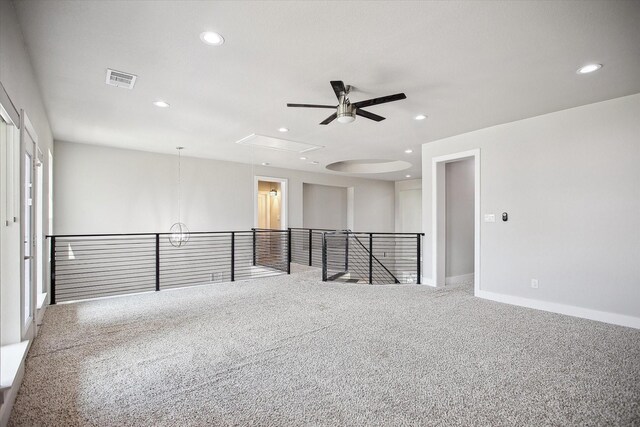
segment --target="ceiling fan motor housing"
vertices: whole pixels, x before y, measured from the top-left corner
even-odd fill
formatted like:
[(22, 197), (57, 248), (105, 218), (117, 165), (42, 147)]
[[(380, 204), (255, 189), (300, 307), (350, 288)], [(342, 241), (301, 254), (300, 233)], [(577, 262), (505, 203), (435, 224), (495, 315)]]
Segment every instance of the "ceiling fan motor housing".
[(340, 103), (337, 108), (337, 118), (338, 122), (343, 123), (349, 123), (355, 121), (356, 109), (352, 104), (348, 103)]

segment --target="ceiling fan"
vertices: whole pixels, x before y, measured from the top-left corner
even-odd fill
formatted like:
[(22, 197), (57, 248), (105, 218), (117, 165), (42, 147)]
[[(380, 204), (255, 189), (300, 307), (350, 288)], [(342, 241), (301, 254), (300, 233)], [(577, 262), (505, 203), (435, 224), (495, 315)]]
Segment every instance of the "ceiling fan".
[(327, 125), (337, 118), (338, 122), (343, 123), (349, 123), (354, 121), (356, 115), (364, 117), (377, 122), (384, 120), (386, 118), (361, 109), (361, 108), (390, 102), (405, 99), (406, 95), (402, 93), (351, 103), (348, 97), (352, 87), (348, 85), (346, 87), (342, 81), (330, 81), (331, 85), (339, 102), (338, 106), (309, 104), (294, 104), (288, 103), (286, 107), (321, 108), (336, 109), (338, 110), (319, 124), (323, 125)]

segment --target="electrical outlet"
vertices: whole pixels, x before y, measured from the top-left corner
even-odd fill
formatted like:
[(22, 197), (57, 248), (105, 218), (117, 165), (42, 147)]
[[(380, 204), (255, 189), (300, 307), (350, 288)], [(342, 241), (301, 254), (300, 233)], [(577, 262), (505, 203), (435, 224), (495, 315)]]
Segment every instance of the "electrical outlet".
[(531, 288), (537, 289), (539, 284), (538, 281), (538, 279), (531, 279)]

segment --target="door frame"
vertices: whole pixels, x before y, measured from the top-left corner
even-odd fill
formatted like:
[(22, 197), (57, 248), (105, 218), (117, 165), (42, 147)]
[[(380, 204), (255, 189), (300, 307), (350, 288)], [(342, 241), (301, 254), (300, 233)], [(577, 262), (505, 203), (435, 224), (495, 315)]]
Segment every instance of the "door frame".
[(445, 167), (447, 163), (469, 159), (474, 159), (474, 295), (478, 294), (481, 289), (480, 274), (481, 247), (480, 243), (481, 235), (480, 231), (481, 217), (480, 148), (441, 156), (432, 158), (432, 264), (433, 286), (439, 287), (445, 286), (446, 276), (446, 182)]
[(33, 143), (30, 154), (32, 159), (31, 167), (32, 181), (32, 197), (33, 201), (31, 207), (32, 211), (31, 220), (32, 233), (34, 233), (36, 225), (37, 193), (37, 184), (35, 181), (36, 173), (35, 172), (38, 149), (38, 136), (32, 123), (24, 110), (21, 110), (20, 144), (20, 244), (20, 314), (21, 336), (23, 340), (31, 340), (35, 335), (34, 321), (36, 316), (37, 295), (36, 292), (37, 265), (39, 256), (33, 234), (31, 245), (32, 245), (31, 274), (30, 273), (31, 281), (29, 288), (30, 298), (30, 308), (31, 314), (30, 318), (25, 320), (25, 315), (24, 304), (26, 296), (25, 288), (24, 284), (25, 278), (24, 270), (25, 266), (25, 254), (24, 243), (27, 225), (25, 220), (26, 216), (25, 207), (26, 196), (25, 187), (25, 155), (27, 152), (27, 142), (29, 137)]
[(279, 182), (282, 194), (281, 217), (281, 229), (284, 230), (288, 229), (288, 178), (261, 176), (256, 175), (254, 178), (254, 189), (253, 194), (254, 218), (253, 222), (255, 228), (258, 228), (258, 205), (259, 185), (259, 181)]

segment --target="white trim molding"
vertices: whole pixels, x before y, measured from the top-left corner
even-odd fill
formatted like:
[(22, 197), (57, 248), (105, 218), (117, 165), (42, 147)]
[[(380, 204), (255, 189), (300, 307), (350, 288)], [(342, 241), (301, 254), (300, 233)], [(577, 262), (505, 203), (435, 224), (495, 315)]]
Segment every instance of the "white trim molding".
[(285, 231), (288, 227), (288, 179), (286, 178), (273, 177), (254, 175), (254, 192), (253, 196), (254, 216), (254, 227), (258, 228), (258, 203), (259, 185), (259, 181), (278, 182), (281, 184), (282, 199), (281, 218), (281, 229)]
[(480, 284), (481, 256), (481, 235), (480, 231), (481, 225), (481, 215), (480, 148), (470, 150), (432, 158), (432, 282), (434, 287), (446, 286), (445, 268), (446, 248), (444, 211), (445, 207), (445, 171), (444, 166), (448, 163), (468, 159), (474, 159), (474, 256), (474, 294), (477, 295), (481, 288)]
[(474, 296), (493, 301), (545, 311), (576, 317), (617, 325), (638, 329), (640, 329), (640, 318), (631, 316), (568, 305), (563, 304), (520, 297), (485, 291), (477, 290)]

